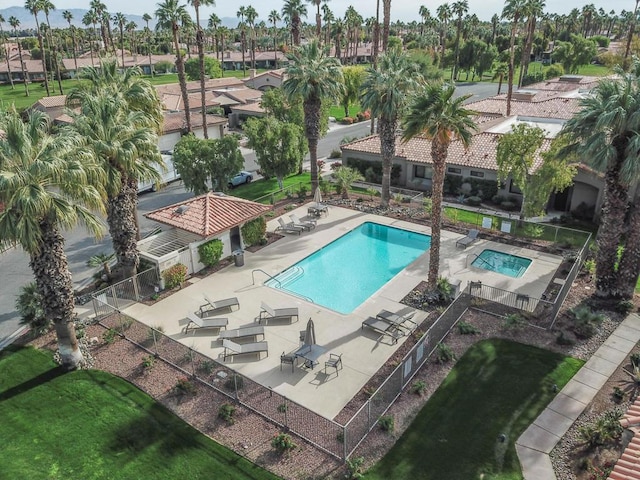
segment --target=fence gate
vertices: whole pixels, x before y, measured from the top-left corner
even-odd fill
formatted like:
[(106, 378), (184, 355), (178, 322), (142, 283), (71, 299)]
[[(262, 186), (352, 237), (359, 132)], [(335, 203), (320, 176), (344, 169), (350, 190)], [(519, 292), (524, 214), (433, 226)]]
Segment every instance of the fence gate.
[(155, 288), (159, 283), (159, 276), (157, 268), (153, 267), (145, 271), (95, 292), (91, 294), (96, 318), (102, 318), (116, 311), (120, 311), (137, 302), (149, 297), (155, 293)]

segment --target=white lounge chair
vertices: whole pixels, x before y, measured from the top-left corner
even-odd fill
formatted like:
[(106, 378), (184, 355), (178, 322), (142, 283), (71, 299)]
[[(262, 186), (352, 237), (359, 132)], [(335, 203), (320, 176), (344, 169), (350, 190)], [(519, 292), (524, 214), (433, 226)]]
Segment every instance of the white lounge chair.
[(207, 303), (200, 306), (200, 313), (202, 317), (215, 315), (215, 312), (220, 312), (221, 310), (232, 311), (234, 306), (240, 307), (238, 299), (235, 297), (228, 298), (220, 300), (214, 301), (207, 296), (207, 294), (204, 294), (204, 297)]
[(293, 319), (295, 316), (295, 321), (299, 321), (299, 311), (297, 307), (287, 308), (272, 308), (263, 302), (261, 302), (261, 310), (258, 319), (259, 323), (262, 323), (263, 320), (269, 320), (286, 318), (290, 318), (293, 324)]
[(237, 339), (247, 337), (256, 337), (261, 334), (264, 338), (264, 326), (260, 325), (261, 326), (244, 327), (233, 329), (231, 329), (220, 332), (219, 338), (224, 339)]
[(223, 361), (226, 361), (227, 357), (233, 356), (241, 354), (266, 352), (268, 357), (268, 342), (264, 341), (243, 344), (239, 344), (225, 338), (223, 341), (224, 350), (223, 357)]
[(286, 233), (295, 233), (299, 235), (305, 230), (302, 226), (297, 226), (292, 223), (286, 224), (282, 218), (278, 218), (279, 227), (276, 227), (275, 232), (282, 231)]
[(228, 318), (217, 317), (203, 318), (199, 317), (197, 314), (189, 312), (187, 315), (189, 322), (184, 329), (184, 333), (187, 334), (189, 330), (203, 329), (214, 328), (226, 328), (228, 324)]
[(479, 233), (477, 229), (471, 229), (466, 236), (460, 239), (456, 242), (456, 247), (460, 247), (465, 248), (476, 240)]
[(309, 231), (315, 228), (317, 222), (314, 220), (308, 220), (302, 221), (294, 214), (289, 215), (289, 216), (294, 226), (299, 226), (301, 227), (305, 230)]

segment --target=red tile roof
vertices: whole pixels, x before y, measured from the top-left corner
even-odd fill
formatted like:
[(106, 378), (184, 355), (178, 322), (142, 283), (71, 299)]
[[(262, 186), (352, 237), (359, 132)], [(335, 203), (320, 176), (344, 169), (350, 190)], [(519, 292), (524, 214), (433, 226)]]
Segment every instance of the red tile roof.
[[(533, 117), (560, 119), (564, 119), (568, 120), (581, 110), (580, 99), (574, 98), (566, 98), (554, 97), (540, 101), (536, 101), (535, 98), (531, 101), (520, 101), (512, 100), (511, 105), (511, 115), (517, 115)], [(499, 114), (506, 115), (506, 95), (501, 95), (483, 100), (467, 104), (465, 108), (484, 114)]]
[[(612, 480), (640, 479), (640, 439), (638, 435), (634, 435), (619, 459), (616, 463), (608, 478)], [(636, 434), (637, 428), (640, 424), (640, 396), (635, 401), (629, 408), (621, 421), (621, 425), (625, 428), (631, 428)]]
[(271, 207), (235, 197), (210, 192), (186, 201), (159, 209), (144, 215), (148, 218), (207, 238), (221, 233), (257, 217), (269, 211)]

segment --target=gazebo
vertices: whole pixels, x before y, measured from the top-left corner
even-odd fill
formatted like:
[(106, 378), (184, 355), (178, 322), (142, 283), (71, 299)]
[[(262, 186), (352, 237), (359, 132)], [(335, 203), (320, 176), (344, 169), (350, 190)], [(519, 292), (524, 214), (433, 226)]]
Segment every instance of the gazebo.
[(221, 239), (223, 246), (222, 258), (231, 255), (233, 251), (242, 249), (244, 245), (241, 233), (241, 226), (269, 211), (271, 207), (247, 200), (215, 192), (211, 192), (147, 213), (144, 217), (172, 227), (137, 243), (141, 257), (155, 264), (161, 272), (178, 263), (186, 264), (189, 274), (197, 272), (206, 266), (199, 261), (198, 246), (213, 239)]

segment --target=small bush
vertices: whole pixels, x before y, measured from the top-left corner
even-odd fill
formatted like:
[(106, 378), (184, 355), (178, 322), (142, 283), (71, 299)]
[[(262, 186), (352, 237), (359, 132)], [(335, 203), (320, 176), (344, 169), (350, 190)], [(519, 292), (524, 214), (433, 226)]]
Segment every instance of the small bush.
[(455, 355), (452, 349), (446, 344), (441, 342), (437, 345), (436, 350), (436, 354), (435, 359), (437, 363), (443, 364), (455, 360)]
[(102, 336), (103, 340), (106, 344), (111, 344), (115, 342), (118, 337), (118, 333), (116, 329), (111, 328), (104, 332)]
[(198, 250), (200, 262), (210, 267), (216, 265), (219, 261), (222, 255), (223, 251), (223, 242), (218, 239), (214, 239), (198, 246)]
[(215, 368), (215, 364), (213, 361), (207, 360), (208, 361), (204, 361), (198, 365), (197, 370), (198, 372), (207, 376), (212, 374)]
[(339, 169), (343, 166), (342, 162), (333, 162), (332, 164), (331, 162), (330, 169), (333, 173), (334, 172)]
[(15, 306), (21, 317), (20, 324), (28, 326), (32, 332), (38, 336), (42, 335), (51, 329), (53, 323), (45, 314), (42, 305), (42, 297), (38, 291), (35, 281), (21, 287), (16, 301)]
[(380, 417), (378, 421), (378, 424), (382, 430), (391, 433), (394, 431), (395, 425), (395, 421), (393, 416), (389, 415), (387, 415)]
[(510, 201), (505, 201), (500, 204), (500, 205), (502, 209), (509, 211), (514, 211), (519, 206), (515, 203)]
[(410, 390), (412, 394), (413, 393), (418, 395), (422, 395), (426, 390), (427, 385), (425, 381), (421, 380), (416, 380), (413, 384)]
[(436, 288), (440, 298), (440, 302), (446, 304), (450, 303), (453, 299), (454, 295), (454, 289), (448, 279), (444, 277), (439, 277), (437, 281)]
[(615, 400), (615, 401), (620, 402), (624, 399), (626, 394), (625, 393), (620, 387), (614, 385), (613, 390), (613, 396)]
[(148, 370), (154, 367), (156, 358), (152, 355), (149, 355), (144, 357), (142, 361), (142, 365), (143, 369)]
[(561, 330), (557, 336), (556, 339), (556, 343), (559, 345), (574, 345), (575, 341), (568, 333), (563, 330)]
[(579, 431), (581, 436), (587, 445), (592, 448), (611, 442), (620, 438), (624, 430), (620, 422), (623, 415), (622, 411), (617, 408), (608, 411), (597, 420), (595, 424), (584, 426)]
[(262, 239), (265, 238), (267, 227), (266, 219), (262, 216), (258, 217), (245, 223), (241, 228), (241, 233), (244, 240), (247, 245), (255, 245), (259, 244)]
[(494, 204), (499, 205), (500, 205), (507, 199), (502, 195), (497, 194), (493, 196), (491, 200)]
[(460, 334), (465, 335), (472, 335), (479, 334), (482, 332), (477, 327), (473, 325), (463, 321), (458, 322), (458, 330)]
[(556, 63), (552, 65), (545, 71), (545, 79), (550, 79), (562, 76), (564, 74), (564, 70), (561, 64)]
[(629, 300), (623, 300), (625, 301), (620, 301), (615, 307), (615, 311), (624, 315), (626, 315), (630, 313), (633, 309), (634, 308), (634, 304)]
[(330, 153), (328, 157), (330, 159), (342, 158), (342, 151), (339, 149), (333, 149)]
[(503, 324), (503, 328), (507, 330), (516, 330), (524, 328), (527, 324), (526, 319), (521, 315), (517, 313), (513, 313), (505, 316)]
[(482, 200), (480, 197), (476, 196), (471, 196), (466, 199), (466, 203), (471, 206), (480, 206), (482, 201)]
[(355, 480), (359, 479), (363, 477), (362, 467), (364, 463), (364, 457), (355, 457), (347, 460), (346, 464), (348, 473), (349, 480)]
[(302, 184), (297, 191), (297, 195), (300, 200), (304, 200), (307, 194), (308, 190), (308, 186), (303, 184)]
[(635, 353), (630, 355), (630, 361), (632, 366), (635, 367), (640, 368), (640, 355), (639, 353)]
[(323, 169), (326, 163), (324, 160), (317, 160), (316, 162), (318, 169), (319, 173)]
[(596, 263), (594, 259), (587, 259), (583, 264), (583, 268), (586, 273), (592, 276), (595, 272), (596, 267)]
[(184, 264), (178, 263), (163, 271), (162, 276), (165, 282), (165, 288), (170, 289), (179, 286), (186, 280), (187, 272), (187, 268)]
[(277, 408), (278, 412), (283, 414), (287, 412), (288, 408), (289, 407), (285, 404), (280, 404)]
[(351, 117), (345, 117), (341, 120), (341, 124), (342, 123), (346, 125), (350, 125), (354, 123), (354, 119)]
[(571, 312), (574, 316), (575, 320), (573, 328), (576, 335), (582, 338), (589, 338), (595, 334), (598, 328), (605, 318), (603, 314), (593, 312), (590, 308), (585, 305), (581, 305), (571, 310)]
[(229, 424), (233, 424), (235, 422), (234, 415), (237, 409), (232, 405), (227, 403), (223, 403), (219, 408), (218, 413), (218, 417), (225, 421)]
[(240, 375), (236, 374), (232, 374), (227, 377), (224, 384), (227, 389), (233, 391), (236, 389), (241, 390), (244, 386), (244, 378)]
[(290, 435), (284, 433), (280, 433), (273, 438), (271, 442), (272, 447), (275, 448), (278, 453), (283, 454), (291, 450), (296, 448), (297, 446), (293, 441)]
[(525, 227), (524, 232), (527, 237), (534, 238), (540, 238), (542, 237), (544, 233), (544, 229), (542, 226), (534, 224), (527, 224)]
[(176, 383), (173, 389), (175, 394), (180, 395), (195, 395), (197, 392), (197, 388), (195, 384), (190, 380), (186, 377), (180, 377)]

